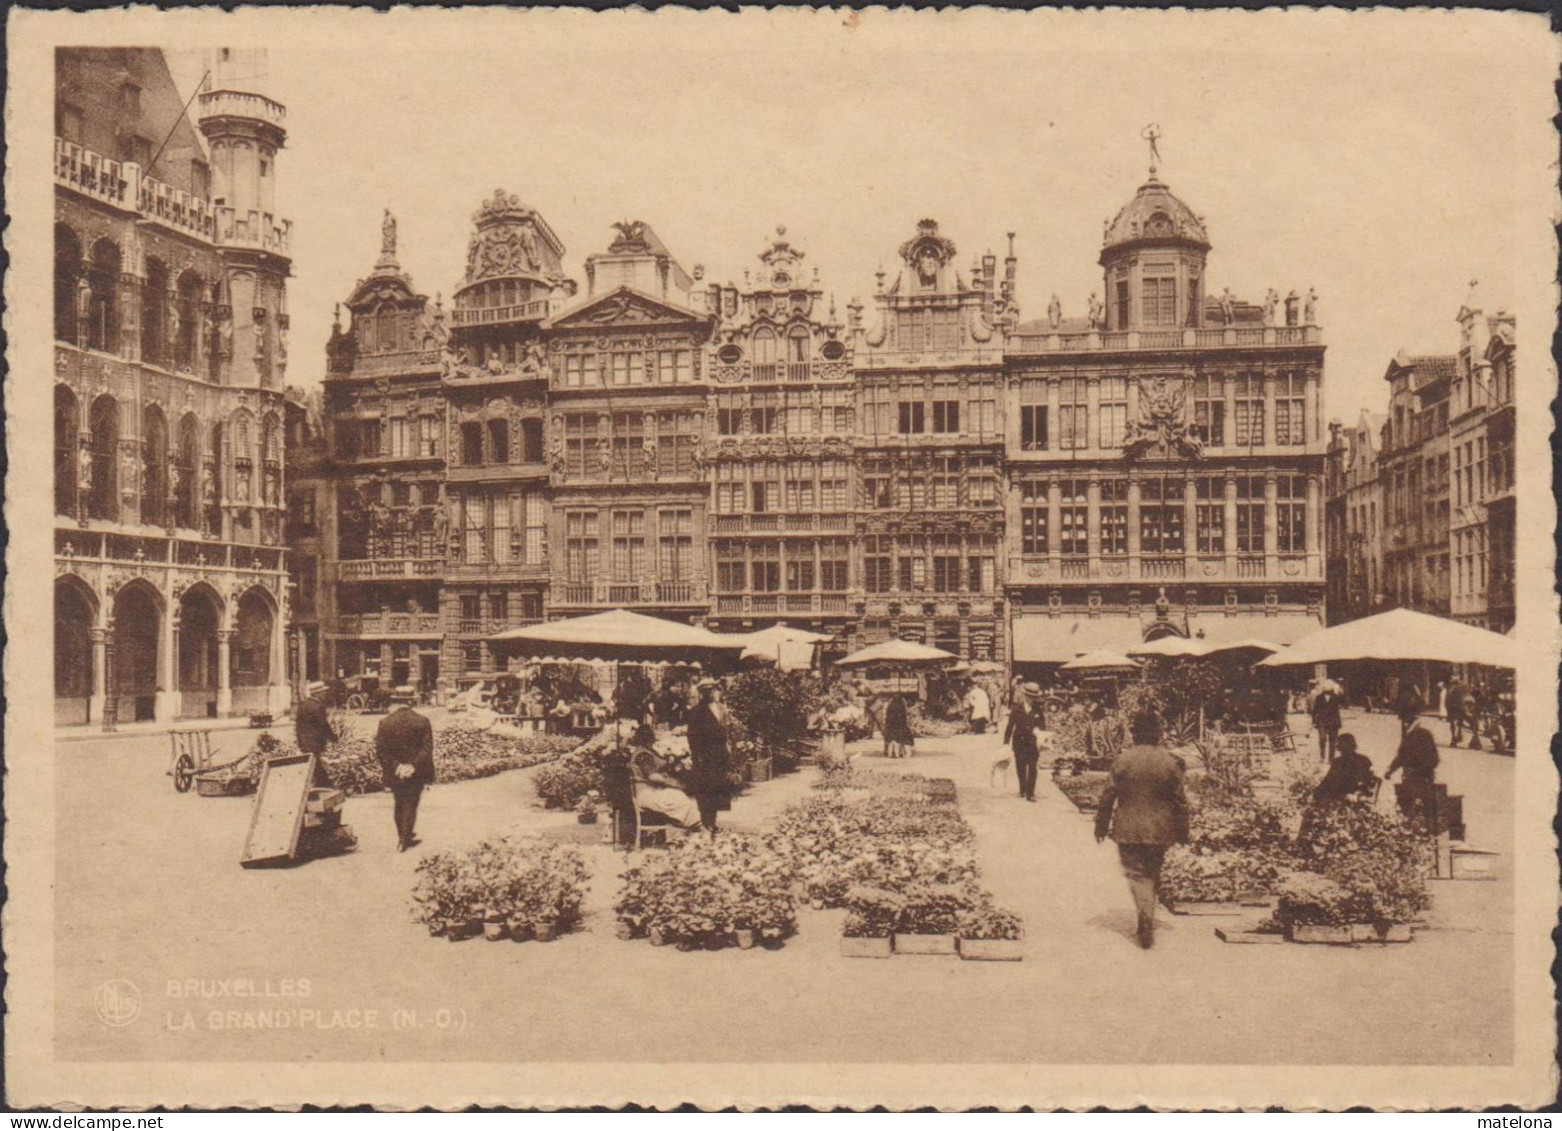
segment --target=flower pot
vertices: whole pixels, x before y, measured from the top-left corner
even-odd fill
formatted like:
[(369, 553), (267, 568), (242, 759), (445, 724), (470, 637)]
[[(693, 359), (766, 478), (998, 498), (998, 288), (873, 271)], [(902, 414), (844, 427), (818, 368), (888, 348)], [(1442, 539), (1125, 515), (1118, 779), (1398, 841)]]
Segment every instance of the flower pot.
[(620, 922), (616, 928), (616, 935), (618, 939), (625, 941), (632, 940), (635, 936), (635, 932), (633, 928), (630, 924)]
[(529, 925), (516, 922), (509, 923), (509, 935), (512, 940), (518, 942), (528, 941), (532, 936), (532, 931)]
[(1352, 945), (1354, 941), (1352, 928), (1348, 925), (1339, 926), (1325, 925), (1291, 925), (1288, 934), (1289, 940), (1297, 943), (1339, 945)]
[(486, 941), (498, 941), (503, 938), (506, 932), (506, 925), (499, 921), (488, 921), (483, 924), (483, 933)]
[(759, 783), (771, 781), (773, 774), (773, 763), (770, 758), (750, 760), (747, 767), (749, 783)]
[(540, 942), (552, 942), (556, 936), (558, 928), (556, 923), (552, 922), (534, 924), (533, 932), (535, 939)]
[(888, 936), (878, 937), (843, 937), (839, 940), (842, 955), (846, 957), (879, 958), (890, 958), (894, 952), (892, 938)]
[(577, 812), (577, 822), (584, 825), (596, 824), (598, 820), (598, 815), (595, 809)]
[(982, 961), (1021, 961), (1023, 957), (1023, 941), (1019, 939), (969, 939), (961, 938), (958, 943), (960, 956), (963, 960)]
[(957, 949), (956, 935), (948, 933), (932, 934), (896, 932), (894, 936), (894, 949), (896, 954), (937, 955), (956, 955)]
[(1398, 943), (1409, 942), (1413, 939), (1410, 925), (1405, 923), (1379, 925), (1372, 924), (1353, 924), (1350, 929), (1353, 942), (1384, 943)]
[(481, 932), (483, 924), (479, 921), (452, 924), (446, 931), (446, 938), (452, 942), (458, 942), (473, 937)]
[(653, 927), (649, 932), (649, 940), (652, 946), (664, 946), (670, 941), (666, 933), (661, 928)]
[(756, 931), (749, 929), (740, 929), (735, 932), (736, 943), (739, 948), (744, 950), (751, 949), (755, 946), (756, 938)]

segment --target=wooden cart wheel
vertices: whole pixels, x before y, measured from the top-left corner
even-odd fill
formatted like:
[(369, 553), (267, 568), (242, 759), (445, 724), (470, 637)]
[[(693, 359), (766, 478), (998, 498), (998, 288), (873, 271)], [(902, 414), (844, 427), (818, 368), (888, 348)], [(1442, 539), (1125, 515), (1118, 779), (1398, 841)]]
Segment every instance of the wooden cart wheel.
[(350, 710), (361, 711), (366, 709), (368, 701), (366, 696), (362, 693), (353, 693), (347, 697), (346, 705)]
[(180, 754), (174, 768), (174, 785), (177, 792), (182, 793), (188, 792), (193, 784), (195, 767), (193, 760), (188, 755)]

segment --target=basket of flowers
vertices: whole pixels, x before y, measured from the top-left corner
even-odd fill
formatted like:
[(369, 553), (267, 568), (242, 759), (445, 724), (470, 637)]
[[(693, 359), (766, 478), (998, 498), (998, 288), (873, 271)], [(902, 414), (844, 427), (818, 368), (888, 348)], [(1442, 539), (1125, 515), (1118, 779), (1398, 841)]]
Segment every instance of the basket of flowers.
[(1013, 912), (984, 901), (978, 905), (957, 913), (957, 928), (960, 957), (964, 960), (989, 961), (1020, 961), (1023, 957), (1023, 920)]

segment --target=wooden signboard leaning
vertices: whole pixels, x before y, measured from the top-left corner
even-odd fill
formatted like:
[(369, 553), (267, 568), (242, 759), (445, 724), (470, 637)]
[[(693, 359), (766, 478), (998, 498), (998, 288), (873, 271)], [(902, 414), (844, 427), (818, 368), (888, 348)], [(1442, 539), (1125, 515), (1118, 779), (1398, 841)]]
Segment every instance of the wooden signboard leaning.
[(310, 753), (267, 760), (262, 771), (240, 865), (247, 868), (290, 863), (296, 860), (309, 792), (313, 780), (315, 756)]

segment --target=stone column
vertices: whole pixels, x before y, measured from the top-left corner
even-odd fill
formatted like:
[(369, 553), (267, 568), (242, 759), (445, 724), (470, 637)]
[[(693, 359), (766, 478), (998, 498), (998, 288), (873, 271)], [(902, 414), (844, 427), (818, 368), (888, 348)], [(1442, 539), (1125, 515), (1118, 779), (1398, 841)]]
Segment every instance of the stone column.
[(116, 652), (114, 641), (114, 620), (112, 616), (107, 619), (104, 638), (103, 661), (103, 673), (104, 705), (102, 713), (102, 728), (106, 733), (117, 730), (118, 712), (118, 690), (115, 670)]
[[(1275, 473), (1271, 471), (1264, 476), (1264, 515), (1263, 528), (1265, 571), (1266, 578), (1274, 578), (1278, 573), (1277, 500), (1277, 482)], [(1271, 399), (1266, 390), (1266, 404)]]
[(1134, 580), (1140, 579), (1140, 559), (1141, 555), (1140, 522), (1141, 485), (1137, 477), (1130, 477), (1127, 489), (1127, 528), (1128, 578)]
[(1276, 410), (1275, 379), (1273, 374), (1265, 373), (1262, 378), (1263, 395), (1264, 427), (1263, 441), (1267, 446), (1275, 443), (1277, 431)]
[(1313, 578), (1322, 577), (1320, 557), (1320, 525), (1323, 517), (1320, 502), (1320, 486), (1318, 477), (1310, 474), (1307, 478), (1306, 490), (1305, 531), (1305, 546), (1307, 557), (1306, 577)]
[[(1234, 447), (1236, 443), (1235, 384), (1237, 379), (1233, 373), (1229, 372), (1223, 375), (1224, 421), (1225, 434), (1223, 438), (1224, 442), (1223, 446)], [(1228, 550), (1232, 547), (1228, 543)]]
[(102, 719), (106, 698), (106, 685), (107, 673), (106, 666), (108, 629), (95, 627), (90, 630), (92, 657), (92, 673), (89, 691), (88, 722)]
[(1095, 451), (1099, 445), (1099, 421), (1100, 401), (1099, 376), (1092, 376), (1087, 379), (1087, 403), (1088, 407), (1084, 448)]
[(288, 712), (292, 705), (292, 691), (288, 678), (288, 630), (285, 621), (286, 603), (280, 603), (272, 621), (270, 646), (269, 679), (267, 697), (267, 710), (276, 717)]
[(217, 673), (218, 683), (216, 701), (216, 709), (218, 717), (226, 717), (232, 713), (232, 691), (230, 682), (231, 644), (235, 631), (231, 629), (219, 629), (217, 633)]
[(1101, 554), (1101, 498), (1100, 483), (1098, 479), (1092, 478), (1087, 484), (1087, 552), (1089, 561), (1088, 570), (1092, 577), (1099, 573)]
[(1047, 434), (1046, 438), (1048, 450), (1057, 452), (1060, 442), (1060, 397), (1059, 384), (1056, 379), (1048, 378), (1046, 383), (1047, 395)]
[(160, 626), (159, 652), (157, 660), (156, 690), (154, 704), (154, 719), (159, 722), (167, 722), (178, 718), (180, 713), (180, 695), (178, 687), (178, 655), (180, 624), (180, 612), (177, 602), (171, 602)]
[[(1224, 481), (1224, 529), (1225, 573), (1228, 579), (1233, 578), (1236, 572), (1237, 537), (1237, 489), (1234, 475), (1228, 472)], [(1230, 388), (1228, 382), (1228, 398)]]
[(1192, 475), (1184, 480), (1184, 515), (1183, 524), (1185, 567), (1185, 577), (1191, 580), (1196, 574), (1194, 564), (1197, 554), (1197, 489), (1196, 480)]
[(1060, 575), (1058, 565), (1061, 554), (1061, 485), (1056, 478), (1048, 480), (1048, 500), (1047, 511), (1048, 533), (1048, 549), (1051, 566), (1050, 573), (1052, 580), (1056, 581)]

